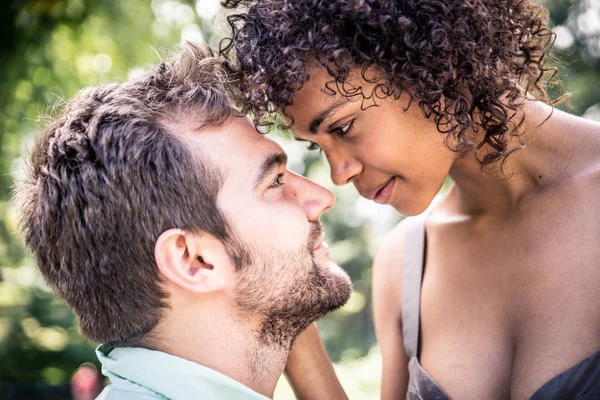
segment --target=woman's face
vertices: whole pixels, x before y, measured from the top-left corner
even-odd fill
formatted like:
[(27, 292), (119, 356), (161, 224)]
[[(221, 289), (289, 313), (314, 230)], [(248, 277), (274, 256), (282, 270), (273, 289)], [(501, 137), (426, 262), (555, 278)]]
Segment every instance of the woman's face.
[(352, 72), (345, 87), (361, 87), (365, 98), (361, 95), (348, 98), (338, 93), (334, 95), (325, 87), (336, 88), (332, 77), (321, 66), (307, 69), (311, 79), (294, 95), (293, 104), (287, 111), (294, 121), (291, 131), (297, 140), (310, 142), (313, 148), (321, 147), (331, 168), (331, 179), (337, 186), (352, 182), (363, 197), (384, 204), (390, 204), (403, 215), (416, 215), (425, 210), (442, 186), (453, 162), (459, 156), (445, 145), (443, 136), (438, 131), (434, 122), (425, 118), (416, 104), (405, 111), (408, 104), (408, 96), (404, 95), (398, 100), (391, 97), (376, 100), (377, 106), (373, 106), (372, 92), (375, 85), (362, 79), (359, 70)]

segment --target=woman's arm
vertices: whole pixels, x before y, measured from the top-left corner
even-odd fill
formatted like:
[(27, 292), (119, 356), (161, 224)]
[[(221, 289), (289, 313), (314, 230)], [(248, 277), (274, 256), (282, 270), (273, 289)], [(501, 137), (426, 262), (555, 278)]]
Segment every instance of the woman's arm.
[(288, 361), (285, 370), (286, 376), (298, 400), (347, 400), (347, 396), (338, 380), (325, 348), (321, 340), (316, 324), (312, 323), (309, 327), (304, 330), (296, 339), (288, 357)]

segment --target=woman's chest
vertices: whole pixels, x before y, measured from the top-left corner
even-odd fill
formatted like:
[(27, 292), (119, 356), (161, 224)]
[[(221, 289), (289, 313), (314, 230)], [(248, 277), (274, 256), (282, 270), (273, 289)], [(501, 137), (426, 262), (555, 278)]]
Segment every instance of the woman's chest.
[(600, 239), (588, 220), (571, 218), (558, 225), (555, 221), (539, 219), (536, 225), (526, 224), (519, 226), (491, 226), (486, 230), (472, 231), (457, 229), (453, 232), (428, 228), (426, 262), (421, 299), (422, 365), (452, 398), (528, 398), (545, 382), (600, 349), (600, 270)]

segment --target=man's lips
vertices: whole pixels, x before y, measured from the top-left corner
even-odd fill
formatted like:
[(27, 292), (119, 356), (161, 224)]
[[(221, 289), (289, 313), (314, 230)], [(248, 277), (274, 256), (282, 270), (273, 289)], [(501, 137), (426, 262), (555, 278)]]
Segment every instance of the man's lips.
[(324, 243), (325, 234), (323, 231), (319, 236), (315, 243), (313, 250), (316, 250), (321, 247)]

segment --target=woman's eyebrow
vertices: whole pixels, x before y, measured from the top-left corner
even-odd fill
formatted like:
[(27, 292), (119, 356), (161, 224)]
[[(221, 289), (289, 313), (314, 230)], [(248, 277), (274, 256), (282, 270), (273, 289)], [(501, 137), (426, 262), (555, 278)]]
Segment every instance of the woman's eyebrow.
[(309, 130), (312, 134), (316, 134), (319, 128), (323, 121), (332, 115), (336, 111), (343, 106), (349, 102), (346, 98), (342, 98), (337, 101), (333, 103), (323, 110), (318, 113), (312, 120), (309, 125)]

